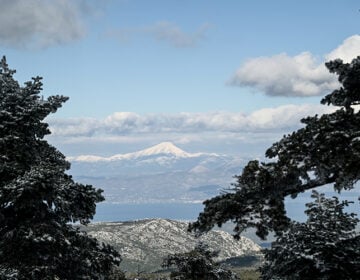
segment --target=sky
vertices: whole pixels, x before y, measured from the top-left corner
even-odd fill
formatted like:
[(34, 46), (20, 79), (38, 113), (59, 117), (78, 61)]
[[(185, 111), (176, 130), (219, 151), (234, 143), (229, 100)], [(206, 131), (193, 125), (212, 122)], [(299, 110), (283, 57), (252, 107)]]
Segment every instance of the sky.
[(52, 133), (47, 139), (68, 157), (86, 154), (105, 156), (136, 151), (168, 140), (188, 152), (216, 152), (248, 157), (261, 157), (266, 148), (286, 134), (301, 127), (299, 120), (305, 116), (329, 112), (334, 109), (319, 104), (320, 98), (338, 87), (336, 77), (325, 69), (324, 62), (336, 58), (349, 62), (360, 53), (360, 6), (358, 1), (346, 0), (305, 0), (301, 1), (281, 0), (266, 1), (250, 0), (204, 1), (174, 0), (0, 0), (0, 54), (6, 56), (9, 67), (17, 70), (16, 78), (22, 83), (38, 75), (43, 77), (43, 96), (59, 94), (71, 97), (58, 112), (48, 118)]

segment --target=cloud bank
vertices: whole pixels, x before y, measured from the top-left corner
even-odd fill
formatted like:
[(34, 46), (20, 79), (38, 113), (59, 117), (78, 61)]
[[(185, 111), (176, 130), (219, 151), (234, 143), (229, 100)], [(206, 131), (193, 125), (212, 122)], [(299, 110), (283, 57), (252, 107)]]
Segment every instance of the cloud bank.
[(82, 38), (85, 34), (85, 25), (81, 18), (81, 9), (78, 1), (72, 0), (54, 0), (50, 1), (42, 0), (0, 0), (0, 45), (8, 47), (25, 48), (45, 48), (50, 46), (68, 43)]
[(68, 137), (72, 138), (81, 137), (87, 137), (91, 138), (102, 137), (113, 137), (135, 135), (147, 135), (159, 133), (185, 135), (193, 133), (204, 134), (211, 132), (222, 133), (233, 133), (238, 134), (251, 132), (252, 133), (276, 132), (292, 130), (300, 127), (300, 119), (309, 115), (328, 113), (333, 110), (331, 107), (316, 105), (285, 105), (274, 108), (266, 108), (255, 111), (250, 114), (224, 112), (202, 113), (153, 114), (146, 114), (142, 115), (131, 112), (117, 112), (103, 119), (78, 118), (70, 119), (49, 119), (50, 127), (53, 137)]
[(179, 145), (189, 152), (215, 152), (221, 154), (248, 156), (263, 156), (263, 151), (276, 141), (280, 140), (282, 136), (303, 127), (299, 120), (307, 116), (332, 112), (335, 108), (319, 105), (286, 105), (277, 107), (261, 109), (248, 114), (229, 112), (185, 113), (169, 113), (139, 114), (132, 112), (116, 112), (103, 119), (85, 118), (62, 119), (56, 118), (46, 120), (50, 125), (51, 134), (47, 138), (53, 145), (57, 147), (68, 156), (76, 156), (84, 154), (91, 154), (101, 156), (110, 156), (115, 154), (131, 152), (166, 141)]
[(251, 87), (270, 96), (293, 96), (302, 97), (322, 95), (331, 91), (338, 87), (338, 83), (335, 75), (329, 73), (323, 62), (341, 57), (345, 62), (349, 62), (354, 58), (360, 54), (360, 35), (355, 35), (348, 38), (339, 46), (328, 54), (324, 56), (325, 61), (319, 62), (314, 55), (308, 52), (304, 52), (294, 56), (290, 56), (285, 53), (280, 54), (269, 57), (260, 57), (251, 59), (244, 63), (236, 72), (229, 84), (236, 86), (244, 86)]

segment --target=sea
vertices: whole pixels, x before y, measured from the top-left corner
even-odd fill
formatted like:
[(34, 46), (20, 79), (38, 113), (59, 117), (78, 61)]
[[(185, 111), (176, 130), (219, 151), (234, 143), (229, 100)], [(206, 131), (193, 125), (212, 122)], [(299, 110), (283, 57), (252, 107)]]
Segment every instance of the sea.
[[(199, 213), (203, 211), (204, 207), (202, 203), (165, 202), (161, 203), (107, 203), (107, 201), (97, 204), (96, 213), (93, 220), (95, 222), (107, 222), (139, 220), (144, 219), (160, 218), (187, 221), (193, 221), (197, 219)], [(304, 212), (306, 208), (305, 204), (312, 201), (311, 194), (310, 192), (300, 193), (296, 199), (286, 198), (285, 203), (287, 215), (292, 219), (301, 222), (305, 222), (307, 217)], [(360, 193), (349, 193), (343, 192), (344, 197), (340, 197), (340, 201), (345, 199), (354, 201), (347, 210), (347, 212), (355, 212), (360, 218), (360, 210), (358, 198)], [(331, 192), (326, 193), (326, 197), (330, 197), (338, 193)]]
[(203, 209), (203, 205), (200, 203), (145, 203), (138, 204), (134, 203), (108, 203), (104, 202), (97, 205), (96, 214), (93, 220), (94, 222), (109, 221), (115, 222), (116, 221), (125, 221), (147, 219), (158, 218), (189, 221), (196, 219), (198, 215)]

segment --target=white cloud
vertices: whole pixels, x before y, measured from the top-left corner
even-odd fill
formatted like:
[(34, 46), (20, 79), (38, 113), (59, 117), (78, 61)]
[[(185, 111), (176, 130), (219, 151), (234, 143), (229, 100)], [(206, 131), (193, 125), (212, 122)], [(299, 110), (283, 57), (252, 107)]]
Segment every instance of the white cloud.
[(53, 135), (58, 135), (62, 136), (71, 137), (85, 136), (92, 137), (96, 132), (101, 130), (101, 126), (102, 122), (96, 119), (88, 118), (70, 118), (68, 119), (55, 119), (48, 121), (51, 125), (51, 131)]
[(360, 56), (360, 35), (354, 35), (344, 40), (344, 42), (338, 47), (325, 56), (326, 60), (326, 61), (335, 59), (340, 58), (344, 61), (348, 63), (352, 61), (355, 57)]
[(294, 129), (299, 127), (299, 120), (307, 116), (312, 116), (316, 114), (320, 114), (332, 112), (333, 108), (329, 107), (325, 107), (321, 105), (308, 105), (287, 105), (281, 106), (274, 108), (266, 108), (258, 110), (249, 115), (248, 119), (251, 124), (250, 126), (255, 130), (263, 131), (264, 130), (283, 130)]
[(333, 59), (340, 58), (346, 62), (350, 62), (354, 58), (360, 54), (360, 35), (355, 35), (348, 38), (338, 47), (328, 54), (324, 56), (325, 60), (319, 63), (315, 56), (308, 52), (304, 52), (294, 56), (290, 56), (284, 53), (268, 57), (260, 57), (251, 59), (244, 63), (236, 72), (230, 83), (231, 85), (252, 87), (259, 91), (271, 96), (298, 96), (303, 97), (327, 94), (339, 86), (335, 75), (329, 73), (323, 62)]
[(42, 48), (70, 42), (82, 38), (85, 34), (85, 27), (81, 17), (81, 10), (78, 1), (66, 0), (54, 0), (50, 1), (42, 0), (0, 0), (0, 45), (21, 48)]

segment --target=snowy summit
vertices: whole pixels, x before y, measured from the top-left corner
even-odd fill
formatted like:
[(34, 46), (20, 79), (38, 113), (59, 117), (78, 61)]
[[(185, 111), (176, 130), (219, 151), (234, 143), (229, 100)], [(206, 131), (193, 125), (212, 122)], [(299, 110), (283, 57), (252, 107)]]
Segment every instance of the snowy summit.
[(186, 152), (174, 145), (173, 143), (169, 142), (163, 142), (159, 144), (143, 150), (137, 152), (124, 155), (128, 157), (135, 158), (147, 156), (159, 155), (161, 154), (172, 155), (178, 157), (190, 157), (193, 155), (191, 154)]
[(147, 157), (155, 156), (159, 156), (163, 155), (178, 158), (186, 158), (197, 157), (205, 154), (202, 153), (189, 153), (179, 148), (170, 142), (163, 142), (156, 145), (142, 150), (130, 153), (122, 154), (117, 154), (109, 157), (105, 157), (90, 155), (83, 155), (76, 157), (72, 157), (68, 158), (70, 161), (89, 162), (105, 161), (128, 160), (137, 159)]

